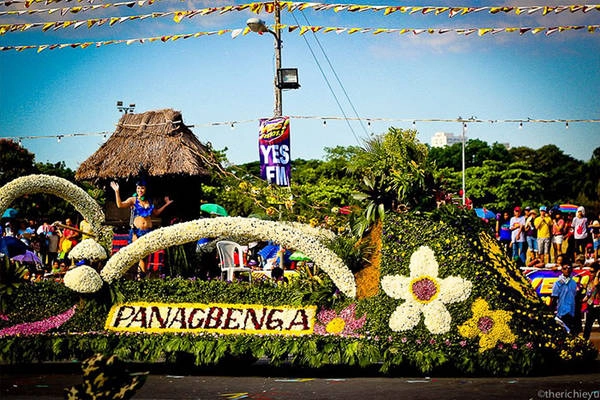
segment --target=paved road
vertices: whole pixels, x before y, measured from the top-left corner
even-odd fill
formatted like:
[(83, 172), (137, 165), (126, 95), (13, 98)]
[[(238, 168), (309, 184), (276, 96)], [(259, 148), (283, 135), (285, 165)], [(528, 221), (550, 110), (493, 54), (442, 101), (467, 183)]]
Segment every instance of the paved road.
[[(386, 377), (371, 371), (357, 371), (348, 369), (324, 370), (303, 370), (271, 367), (258, 363), (242, 371), (215, 369), (199, 369), (183, 371), (171, 368), (153, 367), (145, 385), (134, 396), (135, 400), (190, 399), (232, 399), (278, 400), (295, 399), (393, 400), (402, 398), (413, 399), (458, 399), (462, 400), (479, 399), (600, 399), (600, 360), (590, 370), (571, 374), (537, 377), (480, 378), (462, 377)], [(81, 383), (80, 364), (46, 364), (33, 367), (0, 366), (0, 399), (63, 399), (63, 388)], [(144, 365), (130, 366), (131, 371), (144, 371)]]

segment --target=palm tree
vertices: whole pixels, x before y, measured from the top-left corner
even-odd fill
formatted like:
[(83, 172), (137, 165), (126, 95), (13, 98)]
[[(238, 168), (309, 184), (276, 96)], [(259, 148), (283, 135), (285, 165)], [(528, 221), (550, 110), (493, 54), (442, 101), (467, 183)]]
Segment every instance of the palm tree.
[(417, 131), (413, 130), (404, 130), (391, 127), (387, 133), (372, 137), (365, 141), (364, 148), (360, 149), (350, 160), (348, 169), (355, 174), (363, 176), (360, 192), (356, 194), (355, 198), (364, 202), (365, 206), (363, 214), (354, 222), (353, 231), (360, 238), (375, 223), (379, 220), (383, 221), (386, 211), (391, 210), (396, 211), (409, 208), (418, 208), (435, 203), (429, 189), (431, 175), (431, 168), (427, 162), (427, 147), (416, 139)]

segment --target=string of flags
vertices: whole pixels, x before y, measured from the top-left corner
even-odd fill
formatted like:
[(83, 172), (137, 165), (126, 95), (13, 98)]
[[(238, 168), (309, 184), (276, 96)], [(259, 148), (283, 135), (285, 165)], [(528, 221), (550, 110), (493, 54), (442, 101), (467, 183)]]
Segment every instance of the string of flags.
[[(288, 25), (281, 25), (280, 29), (287, 29), (290, 33), (296, 31), (301, 36), (308, 32), (327, 34), (331, 32), (338, 34), (346, 33), (350, 35), (358, 33), (375, 35), (382, 34), (395, 34), (403, 35), (411, 33), (415, 35), (426, 34), (441, 34), (452, 33), (466, 36), (476, 33), (479, 37), (487, 34), (510, 33), (518, 33), (522, 35), (528, 32), (535, 34), (544, 32), (546, 36), (556, 33), (560, 33), (568, 31), (586, 30), (590, 33), (600, 32), (600, 25), (575, 25), (548, 27), (515, 27), (483, 28), (428, 28), (422, 29), (400, 28), (361, 28), (310, 26)], [(101, 41), (95, 41), (53, 44), (31, 45), (18, 45), (0, 46), (0, 51), (22, 51), (36, 48), (38, 53), (47, 50), (70, 48), (77, 48), (100, 47), (109, 45), (122, 44), (130, 45), (136, 43), (142, 44), (156, 42), (171, 42), (182, 39), (197, 38), (205, 36), (231, 34), (232, 38), (250, 33), (250, 29), (248, 27), (237, 29), (223, 29), (215, 31), (207, 31), (185, 34), (167, 35), (151, 37)]]
[[(302, 10), (310, 8), (320, 11), (331, 9), (338, 12), (342, 9), (349, 11), (354, 7), (358, 7), (362, 10), (376, 10), (385, 9), (384, 15), (388, 15), (394, 12), (398, 12), (411, 14), (418, 12), (425, 14), (432, 13), (436, 15), (448, 12), (449, 17), (487, 10), (491, 14), (513, 11), (518, 15), (525, 13), (530, 14), (542, 11), (542, 15), (546, 15), (551, 12), (559, 13), (568, 9), (571, 13), (580, 12), (586, 13), (592, 10), (600, 11), (600, 5), (537, 6), (533, 7), (528, 6), (520, 7), (431, 7), (399, 6), (395, 7), (385, 6), (361, 6), (314, 3), (291, 3), (284, 2), (290, 12), (297, 9)], [(250, 10), (258, 14), (268, 3), (251, 3), (234, 6), (213, 7), (200, 9), (160, 12), (154, 12), (149, 14), (79, 20), (68, 20), (14, 24), (6, 24), (0, 25), (0, 35), (8, 32), (23, 31), (33, 28), (41, 27), (43, 31), (70, 27), (77, 28), (85, 24), (88, 28), (104, 25), (108, 22), (110, 27), (116, 23), (154, 18), (172, 17), (176, 23), (180, 23), (183, 19), (209, 15), (217, 12), (221, 14), (234, 11)], [(134, 1), (62, 8), (17, 10), (0, 11), (0, 15), (22, 15), (38, 13), (44, 13), (53, 14), (58, 12), (63, 16), (69, 13), (76, 14), (82, 12), (121, 6), (133, 7), (137, 5), (153, 4), (153, 0)]]
[[(513, 12), (517, 15), (539, 13), (546, 15), (550, 13), (558, 14), (565, 11), (586, 13), (594, 9), (598, 10), (598, 5), (581, 4), (544, 6), (484, 6), (480, 7), (460, 6), (456, 7), (444, 6), (413, 6), (346, 4), (338, 3), (302, 2), (278, 1), (280, 10), (292, 12), (298, 10), (302, 11), (308, 9), (319, 11), (325, 11), (332, 10), (336, 12), (363, 12), (367, 11), (378, 12), (383, 11), (384, 16), (398, 12), (411, 14), (418, 13), (425, 14), (442, 15), (446, 14), (450, 17), (486, 11), (492, 14)], [(254, 2), (245, 4), (214, 7), (203, 9), (205, 15), (216, 12), (222, 13), (247, 10), (248, 9), (257, 14), (262, 12), (273, 13), (277, 2)], [(38, 10), (33, 9), (27, 11), (36, 12), (47, 12), (52, 13), (60, 10), (76, 13), (82, 11), (87, 11), (96, 7), (106, 8), (111, 7), (125, 6), (129, 7), (150, 5), (159, 0), (135, 0), (113, 4), (104, 3), (93, 6), (79, 6), (60, 9)], [(61, 0), (5, 0), (0, 2), (7, 6), (15, 4), (22, 4), (28, 9), (35, 3), (43, 3), (47, 5), (60, 2)], [(78, 0), (78, 3), (86, 2), (92, 5), (95, 0)], [(73, 0), (63, 0), (69, 2)]]
[[(470, 123), (518, 123), (519, 128), (528, 123), (540, 123), (545, 124), (558, 123), (562, 123), (568, 128), (570, 123), (600, 123), (600, 119), (534, 119), (530, 118), (524, 119), (482, 119), (472, 118), (464, 119), (459, 117), (454, 119), (434, 118), (417, 119), (405, 118), (401, 119), (385, 118), (350, 118), (338, 116), (290, 116), (289, 119), (303, 119), (320, 120), (325, 122), (329, 120), (338, 121), (348, 120), (353, 121), (363, 120), (369, 123), (376, 122), (397, 122), (412, 123), (413, 127), (417, 123), (459, 123), (463, 124)], [(0, 139), (8, 139), (15, 140), (21, 144), (23, 140), (42, 139), (56, 139), (59, 144), (63, 138), (71, 137), (102, 136), (106, 140), (113, 132), (96, 132), (94, 133), (78, 133), (51, 135), (36, 135), (14, 136), (3, 137)], [(248, 123), (257, 123), (259, 119), (213, 122), (197, 125), (186, 125), (189, 127), (204, 127), (227, 126), (234, 127), (237, 125)]]

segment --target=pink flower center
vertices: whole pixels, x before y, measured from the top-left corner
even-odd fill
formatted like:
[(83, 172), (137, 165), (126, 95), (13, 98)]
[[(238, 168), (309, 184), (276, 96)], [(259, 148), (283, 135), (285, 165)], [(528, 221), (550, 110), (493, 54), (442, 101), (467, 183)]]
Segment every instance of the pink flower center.
[(431, 278), (427, 277), (422, 277), (412, 283), (412, 292), (417, 301), (424, 302), (430, 302), (436, 296), (438, 292), (438, 288), (435, 282)]
[(486, 334), (493, 328), (494, 324), (494, 320), (487, 316), (483, 316), (485, 317), (480, 317), (477, 324), (478, 329), (483, 333)]

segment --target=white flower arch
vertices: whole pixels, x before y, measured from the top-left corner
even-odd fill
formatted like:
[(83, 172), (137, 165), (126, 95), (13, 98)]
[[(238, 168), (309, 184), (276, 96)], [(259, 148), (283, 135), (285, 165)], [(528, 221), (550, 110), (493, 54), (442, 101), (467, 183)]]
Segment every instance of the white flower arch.
[(109, 283), (119, 278), (133, 265), (145, 256), (163, 248), (195, 241), (203, 237), (234, 236), (241, 236), (256, 240), (273, 240), (285, 247), (301, 250), (329, 275), (338, 288), (349, 297), (356, 297), (356, 286), (354, 277), (351, 271), (337, 255), (325, 247), (319, 239), (319, 230), (306, 225), (302, 227), (298, 224), (281, 223), (272, 221), (266, 221), (253, 218), (233, 217), (218, 217), (216, 218), (200, 219), (164, 227), (153, 231), (141, 237), (132, 243), (120, 249), (120, 251), (110, 258), (100, 274), (105, 282)]
[(71, 203), (80, 214), (90, 223), (94, 235), (101, 237), (105, 237), (106, 233), (101, 224), (105, 221), (105, 216), (101, 208), (96, 201), (81, 188), (67, 180), (59, 177), (41, 174), (25, 176), (15, 179), (0, 188), (0, 213), (4, 212), (16, 199), (25, 195), (39, 193), (51, 194), (61, 198)]

